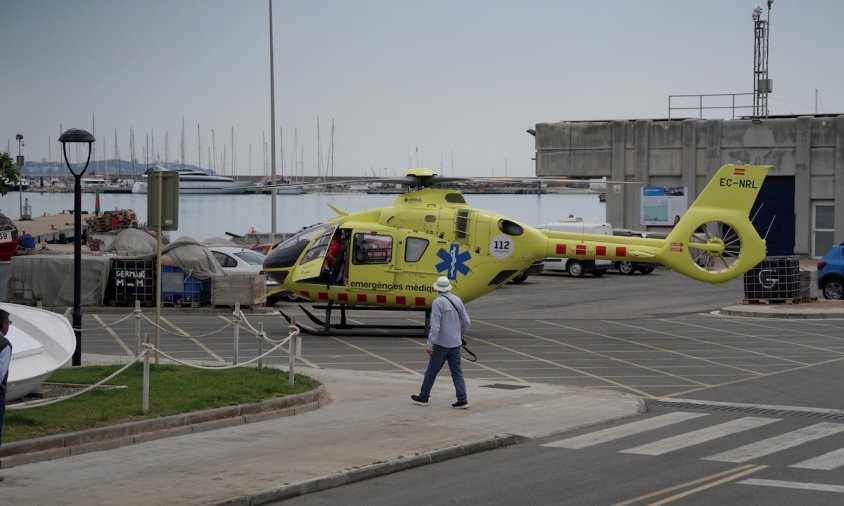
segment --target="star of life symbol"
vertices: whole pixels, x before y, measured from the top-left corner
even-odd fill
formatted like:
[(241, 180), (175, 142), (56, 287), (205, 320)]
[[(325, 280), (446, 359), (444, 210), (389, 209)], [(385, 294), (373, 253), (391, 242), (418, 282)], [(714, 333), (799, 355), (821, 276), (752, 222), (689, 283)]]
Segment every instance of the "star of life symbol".
[(456, 280), (458, 273), (465, 275), (469, 273), (469, 268), (465, 263), (472, 258), (468, 250), (461, 253), (459, 250), (459, 244), (455, 243), (451, 243), (449, 247), (449, 252), (442, 248), (437, 252), (437, 256), (443, 261), (435, 265), (435, 269), (439, 272), (447, 271), (445, 275), (451, 280)]

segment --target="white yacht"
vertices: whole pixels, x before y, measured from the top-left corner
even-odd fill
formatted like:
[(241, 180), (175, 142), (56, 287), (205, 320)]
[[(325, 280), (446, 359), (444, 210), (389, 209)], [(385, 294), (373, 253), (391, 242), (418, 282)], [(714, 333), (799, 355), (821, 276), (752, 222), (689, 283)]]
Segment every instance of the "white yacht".
[[(239, 182), (229, 177), (225, 176), (212, 175), (198, 170), (186, 169), (164, 169), (158, 168), (148, 170), (147, 173), (151, 170), (164, 170), (179, 173), (179, 194), (221, 194), (244, 193), (252, 187), (252, 183), (248, 181)], [(136, 181), (132, 187), (132, 193), (148, 193), (148, 188), (147, 175), (145, 174), (142, 181)]]

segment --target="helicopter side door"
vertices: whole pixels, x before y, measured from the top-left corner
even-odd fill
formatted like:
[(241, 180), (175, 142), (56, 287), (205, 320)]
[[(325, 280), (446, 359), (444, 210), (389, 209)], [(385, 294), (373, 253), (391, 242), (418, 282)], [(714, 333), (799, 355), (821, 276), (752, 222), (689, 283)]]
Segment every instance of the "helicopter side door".
[(369, 300), (365, 292), (388, 292), (394, 289), (395, 269), (394, 257), (396, 244), (394, 236), (373, 231), (356, 230), (352, 232), (349, 269), (349, 281), (348, 286), (349, 292), (358, 292), (350, 302), (378, 302), (376, 293), (376, 300)]

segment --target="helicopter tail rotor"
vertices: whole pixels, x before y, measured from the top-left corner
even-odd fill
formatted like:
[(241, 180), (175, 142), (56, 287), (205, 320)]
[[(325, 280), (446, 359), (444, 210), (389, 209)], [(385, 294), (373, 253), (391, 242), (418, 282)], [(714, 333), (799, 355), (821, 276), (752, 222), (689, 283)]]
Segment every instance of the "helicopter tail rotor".
[(748, 271), (764, 259), (766, 255), (766, 244), (749, 220), (749, 215), (770, 166), (753, 166), (725, 165), (719, 169), (702, 192), (674, 227), (657, 256), (659, 262), (691, 278), (717, 285), (722, 284)]

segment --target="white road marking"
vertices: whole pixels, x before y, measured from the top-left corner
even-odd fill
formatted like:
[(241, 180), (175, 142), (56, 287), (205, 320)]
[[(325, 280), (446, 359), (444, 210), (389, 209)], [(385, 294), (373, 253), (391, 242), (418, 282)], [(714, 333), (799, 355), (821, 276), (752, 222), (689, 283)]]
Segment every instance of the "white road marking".
[(844, 424), (823, 422), (760, 441), (704, 458), (706, 460), (736, 463), (740, 463), (771, 454), (831, 435), (844, 431)]
[(578, 449), (622, 438), (627, 436), (665, 427), (677, 423), (708, 415), (699, 413), (676, 412), (667, 414), (601, 430), (541, 445), (547, 447)]
[(753, 485), (786, 488), (821, 491), (829, 492), (844, 493), (844, 486), (815, 483), (810, 483), (787, 481), (749, 478), (748, 479), (737, 482), (737, 484)]
[(844, 465), (844, 448), (841, 448), (816, 457), (788, 466), (790, 467), (820, 470), (833, 470)]
[(777, 419), (752, 417), (746, 417), (717, 425), (678, 435), (647, 444), (621, 451), (623, 453), (650, 455), (654, 456), (689, 447), (740, 432), (767, 425), (781, 420)]

